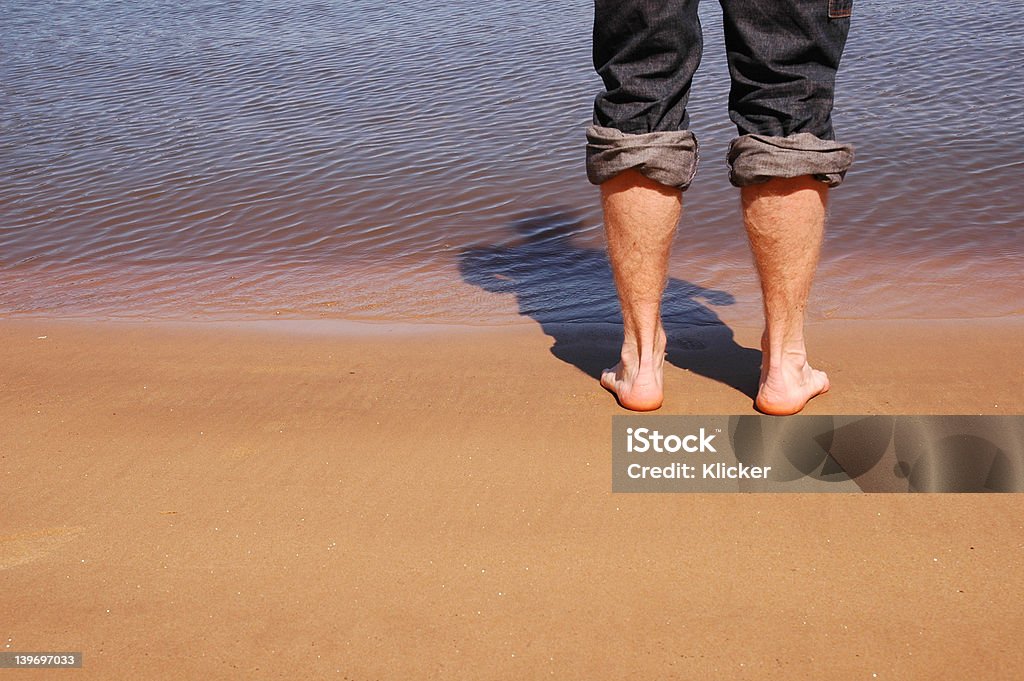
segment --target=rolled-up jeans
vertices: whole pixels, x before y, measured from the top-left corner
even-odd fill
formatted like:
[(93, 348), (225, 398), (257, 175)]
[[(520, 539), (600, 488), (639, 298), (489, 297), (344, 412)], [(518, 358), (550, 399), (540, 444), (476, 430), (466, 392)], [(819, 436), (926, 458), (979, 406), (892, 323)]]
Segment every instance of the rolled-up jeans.
[[(776, 177), (812, 176), (832, 187), (841, 183), (853, 159), (852, 145), (836, 142), (831, 117), (836, 73), (848, 34), (853, 0), (720, 0), (724, 15), (725, 41), (731, 84), (728, 114), (739, 130), (728, 151), (729, 179), (736, 187), (762, 183)], [(702, 35), (697, 10), (699, 0), (595, 0), (593, 63), (606, 88), (595, 100), (593, 125), (587, 130), (587, 171), (589, 180), (597, 185), (631, 168), (659, 183), (686, 190), (696, 171), (699, 150), (686, 111), (693, 76), (702, 56)]]

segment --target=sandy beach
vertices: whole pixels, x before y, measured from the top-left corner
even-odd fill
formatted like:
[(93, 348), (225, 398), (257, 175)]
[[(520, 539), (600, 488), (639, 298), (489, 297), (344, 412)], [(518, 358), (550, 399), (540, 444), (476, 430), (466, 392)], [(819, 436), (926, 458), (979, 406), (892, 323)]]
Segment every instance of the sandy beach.
[[(544, 331), (532, 324), (490, 328), (303, 322), (150, 324), (23, 319), (1, 321), (0, 476), (0, 616), (3, 651), (83, 651), (82, 671), (3, 671), (4, 678), (326, 678), (353, 679), (473, 678), (1017, 679), (1024, 671), (1017, 635), (1024, 621), (1017, 594), (1024, 586), (1024, 504), (1020, 495), (612, 495), (609, 468), (611, 416), (623, 413), (591, 375), (616, 355), (614, 330), (580, 326)], [(818, 414), (1018, 414), (1024, 412), (1024, 321), (1004, 320), (940, 322), (831, 322), (809, 327), (809, 345), (834, 387), (806, 410)], [(663, 414), (749, 414), (757, 329), (674, 331)]]
[[(625, 414), (597, 378), (618, 356), (620, 307), (608, 258), (600, 193), (586, 178), (584, 147), (602, 77), (594, 70), (594, 4), (498, 0), (467, 3), (207, 0), (201, 3), (2, 3), (0, 189), (0, 652), (82, 652), (81, 670), (0, 670), (0, 680), (433, 679), (979, 681), (1023, 680), (1024, 494), (876, 494), (967, 469), (992, 490), (1016, 473), (1024, 491), (1024, 457), (1003, 468), (1002, 446), (963, 431), (954, 436), (975, 454), (965, 466), (906, 466), (887, 450), (848, 445), (842, 494), (613, 494), (612, 417)], [(832, 389), (805, 409), (809, 415), (1017, 415), (1024, 415), (1024, 209), (1019, 193), (1024, 127), (1011, 125), (1024, 85), (1019, 3), (907, 1), (857, 9), (837, 79), (834, 139), (856, 146), (856, 163), (829, 200), (827, 227), (807, 316), (810, 359), (830, 376)], [(754, 415), (762, 297), (727, 159), (736, 133), (722, 7), (699, 3), (704, 49), (685, 108), (701, 152), (668, 268), (662, 315), (670, 330), (663, 415)], [(804, 483), (816, 471), (792, 466)]]

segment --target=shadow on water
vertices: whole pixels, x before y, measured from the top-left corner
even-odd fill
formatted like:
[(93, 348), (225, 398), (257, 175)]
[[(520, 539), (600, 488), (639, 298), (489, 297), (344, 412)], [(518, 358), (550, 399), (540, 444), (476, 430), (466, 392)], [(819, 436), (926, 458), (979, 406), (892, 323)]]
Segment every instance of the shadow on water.
[[(459, 271), (464, 280), (489, 292), (516, 295), (520, 314), (534, 319), (554, 341), (551, 351), (556, 357), (599, 379), (601, 370), (618, 361), (622, 320), (611, 270), (604, 250), (576, 247), (571, 237), (581, 231), (582, 223), (569, 212), (552, 212), (530, 215), (511, 224), (514, 233), (505, 244), (468, 247), (459, 256)], [(754, 399), (762, 352), (737, 345), (732, 331), (708, 305), (733, 305), (734, 297), (727, 292), (707, 289), (681, 279), (669, 278), (661, 312), (668, 337), (667, 362), (728, 385)]]

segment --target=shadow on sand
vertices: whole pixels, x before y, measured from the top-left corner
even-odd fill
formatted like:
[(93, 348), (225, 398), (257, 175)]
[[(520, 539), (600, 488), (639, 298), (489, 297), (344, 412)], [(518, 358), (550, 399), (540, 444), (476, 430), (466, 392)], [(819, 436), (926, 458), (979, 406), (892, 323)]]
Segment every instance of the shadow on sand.
[[(466, 282), (493, 293), (516, 295), (520, 314), (534, 319), (554, 341), (551, 353), (598, 380), (602, 369), (616, 364), (622, 339), (621, 318), (612, 273), (603, 250), (576, 247), (570, 237), (582, 228), (580, 220), (567, 211), (529, 215), (511, 224), (515, 235), (504, 244), (464, 248), (459, 257), (460, 274)], [(707, 289), (681, 279), (669, 278), (661, 310), (668, 338), (667, 359), (671, 364), (726, 384), (754, 399), (762, 352), (737, 345), (732, 331), (708, 305), (733, 305), (734, 297), (726, 292)]]

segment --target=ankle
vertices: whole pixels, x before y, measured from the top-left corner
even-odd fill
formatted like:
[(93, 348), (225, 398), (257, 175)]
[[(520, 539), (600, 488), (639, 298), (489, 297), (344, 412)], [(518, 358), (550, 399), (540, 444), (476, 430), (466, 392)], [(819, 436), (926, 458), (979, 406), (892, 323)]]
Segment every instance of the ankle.
[(627, 333), (623, 342), (620, 358), (624, 362), (644, 367), (657, 367), (664, 358), (667, 345), (667, 337), (662, 327), (658, 327), (650, 334), (645, 334), (646, 337), (638, 339), (635, 335)]
[(805, 363), (807, 358), (806, 346), (802, 334), (783, 338), (777, 342), (766, 333), (762, 337), (762, 351), (772, 365), (780, 364)]

